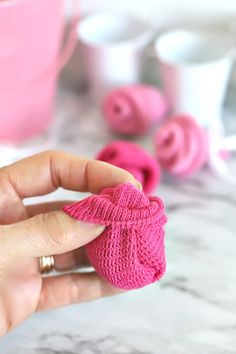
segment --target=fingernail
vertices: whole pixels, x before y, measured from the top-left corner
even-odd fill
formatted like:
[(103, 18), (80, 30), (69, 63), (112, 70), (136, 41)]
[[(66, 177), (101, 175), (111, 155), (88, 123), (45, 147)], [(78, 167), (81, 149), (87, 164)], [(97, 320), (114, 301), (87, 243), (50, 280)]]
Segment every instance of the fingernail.
[(135, 184), (138, 189), (142, 191), (143, 189), (142, 184), (137, 180), (135, 180)]

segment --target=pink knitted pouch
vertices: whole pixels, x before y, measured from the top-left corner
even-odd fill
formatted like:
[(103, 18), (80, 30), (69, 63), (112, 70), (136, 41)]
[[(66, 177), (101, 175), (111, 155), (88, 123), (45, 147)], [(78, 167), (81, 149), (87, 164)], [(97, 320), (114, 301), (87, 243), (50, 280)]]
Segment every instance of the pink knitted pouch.
[(131, 184), (124, 184), (111, 188), (107, 188), (102, 191), (100, 195), (93, 195), (83, 200), (64, 207), (63, 210), (76, 219), (107, 226), (105, 231), (97, 238), (86, 246), (89, 259), (91, 263), (99, 275), (118, 288), (127, 289), (133, 289), (142, 287), (160, 279), (164, 273), (166, 266), (164, 242), (164, 232), (163, 227), (167, 220), (164, 214), (164, 206), (162, 200), (157, 197), (146, 197), (144, 194)]

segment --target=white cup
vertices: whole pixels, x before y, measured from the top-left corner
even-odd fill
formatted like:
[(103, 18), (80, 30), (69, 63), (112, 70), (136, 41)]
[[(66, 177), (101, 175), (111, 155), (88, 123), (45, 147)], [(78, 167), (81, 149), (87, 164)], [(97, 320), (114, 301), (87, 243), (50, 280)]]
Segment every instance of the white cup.
[(126, 14), (111, 12), (99, 12), (86, 16), (80, 23), (78, 29), (78, 35), (85, 73), (89, 84), (92, 95), (99, 99), (109, 90), (122, 85), (135, 83), (139, 82), (142, 76), (143, 54), (143, 50), (150, 41), (153, 35), (153, 31), (149, 24), (141, 20)]
[(231, 36), (216, 33), (197, 30), (174, 30), (162, 34), (155, 40), (155, 51), (158, 58), (161, 76), (165, 92), (171, 106), (173, 113), (186, 113), (195, 117), (201, 125), (222, 134), (223, 132), (223, 126), (221, 116), (222, 106), (228, 82), (233, 57), (232, 55), (233, 41)]

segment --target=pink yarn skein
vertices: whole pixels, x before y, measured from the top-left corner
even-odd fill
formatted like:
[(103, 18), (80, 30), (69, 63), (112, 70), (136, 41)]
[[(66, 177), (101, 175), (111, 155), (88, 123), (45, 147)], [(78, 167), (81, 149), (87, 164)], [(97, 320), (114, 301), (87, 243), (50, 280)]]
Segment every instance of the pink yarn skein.
[(107, 226), (105, 231), (97, 238), (86, 246), (88, 256), (92, 264), (99, 275), (115, 286), (122, 289), (133, 289), (142, 287), (160, 279), (164, 273), (166, 268), (165, 250), (164, 243), (164, 232), (163, 227), (167, 220), (164, 214), (164, 206), (162, 200), (157, 197), (146, 197), (144, 194), (131, 184), (123, 184), (112, 188), (108, 188), (103, 190), (100, 195), (93, 195), (83, 200), (64, 207), (64, 211), (74, 218), (88, 222)]
[(189, 177), (193, 175), (205, 164), (208, 158), (208, 154), (209, 146), (208, 147), (209, 140), (206, 132), (192, 117), (185, 115), (179, 115), (170, 119), (157, 131), (155, 139), (156, 155), (162, 167), (167, 170), (170, 174), (181, 177)]
[(139, 146), (133, 143), (125, 141), (116, 141), (109, 144), (102, 149), (98, 154), (96, 158), (99, 160), (104, 161), (116, 166), (124, 169), (131, 173), (138, 181), (142, 184), (144, 193), (148, 194), (154, 190), (159, 183), (161, 174), (159, 165), (157, 161), (147, 152)]
[(110, 92), (106, 97), (103, 104), (103, 110), (106, 121), (112, 130), (119, 133), (130, 135), (139, 135), (147, 132), (151, 125), (163, 117), (167, 110), (167, 104), (165, 99), (161, 92), (152, 86), (144, 85), (134, 85), (130, 86), (125, 86)]

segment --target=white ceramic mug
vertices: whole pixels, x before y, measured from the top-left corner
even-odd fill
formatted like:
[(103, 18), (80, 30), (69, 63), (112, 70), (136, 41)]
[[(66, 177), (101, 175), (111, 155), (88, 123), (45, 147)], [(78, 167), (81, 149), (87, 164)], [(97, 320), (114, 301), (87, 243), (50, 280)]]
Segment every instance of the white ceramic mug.
[(81, 20), (78, 30), (78, 35), (85, 73), (93, 96), (99, 99), (109, 90), (122, 85), (135, 83), (140, 81), (142, 74), (143, 50), (150, 41), (153, 34), (152, 28), (148, 24), (141, 20), (126, 14), (111, 12), (98, 12), (87, 16)]
[(217, 33), (195, 30), (174, 30), (162, 34), (156, 39), (155, 46), (155, 51), (158, 58), (160, 70), (165, 92), (170, 103), (173, 113), (187, 113), (193, 116), (205, 127), (222, 133), (223, 126), (221, 116), (222, 106), (228, 82), (233, 57), (232, 54), (233, 42), (230, 36)]

